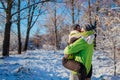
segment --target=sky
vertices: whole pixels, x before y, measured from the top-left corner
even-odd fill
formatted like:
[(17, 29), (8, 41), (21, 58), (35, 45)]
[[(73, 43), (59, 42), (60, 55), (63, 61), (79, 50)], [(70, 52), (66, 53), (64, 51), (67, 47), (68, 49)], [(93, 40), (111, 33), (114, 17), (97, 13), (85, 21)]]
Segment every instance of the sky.
[[(40, 16), (37, 22), (31, 30), (30, 35), (31, 36), (32, 36), (38, 32), (35, 31), (37, 31), (41, 34), (39, 35), (46, 34), (47, 33), (47, 29), (43, 26), (46, 21), (45, 21), (47, 18), (47, 16), (43, 14), (41, 15)], [(22, 20), (21, 25), (21, 30), (22, 32), (21, 33), (23, 37), (25, 37), (26, 31), (26, 23), (25, 25), (26, 20)], [(62, 7), (59, 7), (57, 10), (57, 14), (61, 14), (64, 9), (64, 5), (62, 9)], [(13, 32), (14, 30), (17, 34), (17, 28), (16, 24), (17, 23), (13, 24), (12, 29)], [(68, 17), (69, 18), (71, 17), (69, 11), (66, 10), (66, 13)], [(21, 10), (24, 6), (26, 5), (21, 5)], [(69, 22), (73, 22), (70, 20), (72, 19), (68, 19), (67, 23), (69, 20)], [(2, 26), (4, 25), (0, 25), (1, 26), (0, 29), (4, 28)], [(92, 0), (91, 3), (95, 2), (95, 0)], [(58, 2), (60, 2), (63, 0), (58, 0)], [(87, 7), (87, 2), (83, 5), (86, 5)], [(2, 12), (4, 11), (0, 9), (0, 12)], [(21, 12), (24, 13), (25, 13), (25, 11)], [(1, 8), (1, 3), (0, 6)], [(62, 3), (58, 3), (60, 4)], [(77, 18), (76, 16), (75, 18)], [(23, 4), (23, 3), (22, 2), (22, 4)], [(114, 7), (114, 6), (113, 5), (113, 7)], [(53, 6), (53, 8), (54, 8), (54, 7)], [(13, 11), (14, 13), (14, 10)], [(81, 12), (81, 14), (82, 14), (82, 13)], [(41, 26), (42, 26), (42, 27), (41, 28)]]

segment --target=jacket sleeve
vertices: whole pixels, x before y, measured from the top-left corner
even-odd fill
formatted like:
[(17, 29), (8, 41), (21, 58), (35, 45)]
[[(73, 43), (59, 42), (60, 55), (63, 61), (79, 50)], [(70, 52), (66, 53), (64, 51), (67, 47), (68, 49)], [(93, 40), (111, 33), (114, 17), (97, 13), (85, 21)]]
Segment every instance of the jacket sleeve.
[(95, 32), (92, 30), (88, 31), (86, 31), (80, 34), (83, 35), (81, 36), (88, 37), (90, 35), (94, 34)]
[(64, 54), (73, 54), (78, 52), (84, 49), (87, 44), (87, 42), (82, 38), (79, 39), (73, 43), (67, 46), (64, 50)]

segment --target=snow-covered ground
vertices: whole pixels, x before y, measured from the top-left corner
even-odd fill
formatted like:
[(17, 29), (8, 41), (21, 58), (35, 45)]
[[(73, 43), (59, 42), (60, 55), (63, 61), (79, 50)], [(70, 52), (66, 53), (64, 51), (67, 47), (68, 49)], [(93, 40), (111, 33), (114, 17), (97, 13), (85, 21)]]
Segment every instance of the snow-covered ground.
[[(66, 69), (62, 66), (61, 61), (61, 60), (63, 56), (63, 51), (56, 51), (58, 52), (53, 51), (37, 50), (33, 51), (28, 51), (24, 54), (18, 55), (9, 55), (11, 56), (3, 59), (0, 59), (0, 80), (69, 80), (69, 70)], [(118, 63), (117, 64), (117, 76), (113, 76), (114, 70), (113, 62), (108, 56), (104, 56), (102, 53), (98, 52), (96, 52), (93, 57), (93, 73), (92, 80), (120, 80), (120, 62)]]

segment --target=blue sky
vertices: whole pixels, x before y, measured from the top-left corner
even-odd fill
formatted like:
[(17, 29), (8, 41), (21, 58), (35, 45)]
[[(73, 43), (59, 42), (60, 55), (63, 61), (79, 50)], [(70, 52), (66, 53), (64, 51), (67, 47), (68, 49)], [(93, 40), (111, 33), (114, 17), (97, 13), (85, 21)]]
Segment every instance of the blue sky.
[[(31, 30), (30, 35), (31, 36), (33, 36), (36, 32), (36, 30), (37, 32), (39, 28), (39, 33), (41, 34), (45, 34), (47, 31), (48, 30), (41, 25), (44, 25), (45, 20), (47, 17), (47, 16), (43, 14), (40, 16), (39, 17), (38, 21)], [(26, 22), (25, 24), (26, 20), (23, 20), (21, 23), (21, 29), (22, 33), (21, 31), (23, 37), (24, 35), (25, 37), (26, 31), (26, 27), (27, 29), (26, 24)], [(17, 28), (16, 24), (13, 24), (12, 26), (12, 30), (16, 32), (17, 34)], [(58, 8), (57, 10), (57, 14), (61, 14), (64, 8)], [(70, 12), (66, 11), (67, 15), (70, 17), (69, 13)], [(21, 8), (22, 9), (25, 5), (22, 5)], [(94, 0), (92, 0), (91, 3), (96, 1)], [(4, 11), (0, 9), (0, 12), (2, 12)], [(0, 29), (4, 27), (2, 27), (3, 25), (2, 26), (0, 25), (1, 26)], [(59, 0), (57, 1), (61, 1), (63, 0)], [(87, 5), (87, 1), (85, 4)], [(22, 13), (26, 13), (24, 12), (26, 11), (22, 12)], [(0, 6), (1, 8), (1, 3)], [(77, 18), (76, 16), (75, 18)], [(114, 8), (114, 5), (113, 6)], [(13, 11), (14, 11), (14, 10), (13, 9)], [(81, 12), (81, 14), (82, 14), (82, 13)], [(71, 22), (71, 21), (70, 20), (70, 22)], [(38, 25), (38, 23), (39, 23), (39, 24)], [(40, 27), (41, 26), (43, 27)]]

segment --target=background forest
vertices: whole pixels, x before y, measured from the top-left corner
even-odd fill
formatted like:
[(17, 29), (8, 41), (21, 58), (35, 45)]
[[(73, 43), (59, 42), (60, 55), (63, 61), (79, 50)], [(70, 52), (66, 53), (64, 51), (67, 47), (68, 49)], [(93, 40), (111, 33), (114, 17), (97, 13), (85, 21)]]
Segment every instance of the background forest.
[(85, 24), (91, 23), (95, 21), (96, 16), (98, 20), (96, 32), (97, 32), (96, 45), (96, 49), (99, 50), (105, 51), (107, 49), (112, 50), (114, 54), (114, 51), (118, 51), (120, 50), (120, 37), (119, 39), (120, 33), (120, 0), (0, 0), (0, 49), (2, 53), (3, 56), (7, 56), (9, 55), (9, 51), (18, 51), (18, 54), (21, 54), (21, 51), (25, 51), (28, 49), (51, 49), (55, 50), (64, 49), (67, 44), (68, 35), (72, 24), (79, 24), (82, 26)]

